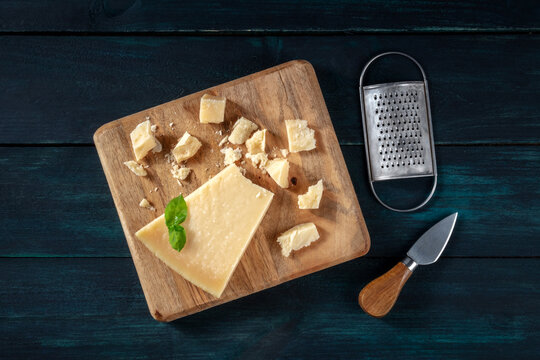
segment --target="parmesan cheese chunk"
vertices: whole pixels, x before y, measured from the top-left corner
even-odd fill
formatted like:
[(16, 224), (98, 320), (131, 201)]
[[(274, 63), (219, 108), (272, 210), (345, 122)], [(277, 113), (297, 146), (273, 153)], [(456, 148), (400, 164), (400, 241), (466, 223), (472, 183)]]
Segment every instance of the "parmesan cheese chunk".
[(322, 197), (323, 191), (323, 183), (320, 179), (315, 185), (309, 186), (308, 191), (304, 194), (298, 196), (298, 203), (299, 209), (318, 209)]
[(149, 201), (145, 198), (144, 198), (140, 201), (139, 206), (139, 207), (146, 208), (152, 211), (154, 211), (156, 210), (154, 206), (151, 205)]
[(187, 280), (216, 297), (220, 297), (227, 285), (230, 278), (265, 214), (273, 198), (273, 193), (253, 183), (242, 175), (237, 165), (230, 165), (185, 198), (188, 209), (187, 218), (182, 224), (186, 231), (186, 244), (181, 252), (174, 250), (169, 243), (168, 229), (165, 224), (164, 216), (159, 217), (135, 233), (136, 237), (153, 253), (168, 266)]
[(279, 236), (277, 240), (280, 245), (282, 249), (282, 255), (286, 257), (290, 255), (291, 251), (295, 251), (308, 246), (313, 242), (319, 239), (319, 234), (316, 227), (313, 223), (305, 223), (296, 226), (285, 232)]
[(247, 140), (249, 136), (253, 131), (257, 130), (258, 126), (254, 123), (247, 119), (243, 117), (237, 120), (233, 127), (233, 129), (228, 139), (230, 143), (238, 145), (243, 144)]
[(227, 147), (222, 149), (219, 151), (225, 155), (224, 161), (224, 165), (229, 165), (239, 160), (242, 156), (242, 154), (241, 149), (235, 149)]
[(185, 132), (175, 147), (172, 151), (173, 156), (174, 156), (176, 161), (179, 162), (187, 160), (195, 155), (202, 145), (200, 141), (195, 137), (191, 135), (187, 132)]
[(265, 152), (266, 142), (266, 129), (262, 129), (264, 130), (259, 130), (254, 133), (251, 137), (251, 138), (246, 141), (246, 146), (248, 150), (249, 153), (254, 154), (263, 153)]
[(143, 166), (132, 160), (131, 160), (123, 163), (123, 164), (131, 170), (135, 175), (140, 176), (145, 176), (147, 175), (147, 171), (145, 170)]
[(138, 125), (130, 134), (133, 149), (137, 162), (143, 158), (147, 155), (150, 150), (156, 149), (156, 153), (157, 152), (161, 151), (161, 144), (157, 140), (154, 135), (151, 129), (151, 125), (149, 120), (146, 120)]
[(201, 99), (200, 104), (200, 114), (199, 112), (200, 123), (222, 123), (224, 120), (225, 109), (226, 103), (226, 98), (217, 96), (212, 96), (208, 94), (204, 94)]
[(174, 178), (178, 180), (185, 180), (190, 173), (192, 169), (184, 167), (180, 167), (176, 164), (173, 164), (173, 169), (171, 169), (171, 172)]
[(248, 153), (246, 154), (246, 158), (250, 159), (254, 167), (264, 168), (268, 162), (268, 158), (267, 154), (263, 152), (264, 153), (260, 153), (254, 154)]
[(285, 120), (287, 132), (289, 145), (289, 151), (295, 153), (293, 152), (306, 151), (311, 150), (316, 148), (316, 141), (314, 137), (315, 132), (307, 126), (307, 120)]
[(265, 169), (271, 177), (280, 187), (284, 188), (288, 188), (289, 184), (288, 178), (289, 168), (289, 162), (285, 159), (275, 159), (267, 162)]

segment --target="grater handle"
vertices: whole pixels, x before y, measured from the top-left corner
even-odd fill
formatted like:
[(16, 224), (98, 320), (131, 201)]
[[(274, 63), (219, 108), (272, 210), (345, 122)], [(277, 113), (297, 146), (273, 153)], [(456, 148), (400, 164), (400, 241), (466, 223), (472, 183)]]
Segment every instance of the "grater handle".
[[(405, 53), (392, 51), (394, 52), (386, 52), (378, 55), (373, 58), (367, 63), (362, 71), (359, 81), (359, 85), (362, 120), (364, 137), (364, 141), (366, 149), (366, 156), (368, 156), (369, 149), (368, 148), (367, 129), (365, 116), (364, 93), (363, 84), (365, 75), (368, 69), (372, 64), (374, 62), (382, 57), (390, 55), (396, 55), (405, 57), (413, 62), (421, 72), (425, 87), (427, 107), (429, 121), (431, 127), (431, 114), (429, 100), (427, 79), (424, 70), (417, 60)], [(433, 185), (431, 190), (426, 199), (416, 206), (412, 208), (404, 209), (398, 209), (391, 206), (382, 201), (376, 192), (373, 184), (371, 172), (370, 159), (367, 159), (371, 190), (377, 201), (387, 209), (398, 212), (412, 212), (421, 208), (430, 201), (436, 189), (437, 183), (437, 171), (434, 153), (433, 152), (432, 157), (434, 173), (433, 174)], [(433, 145), (433, 137), (431, 133), (431, 141)]]
[(386, 208), (393, 211), (398, 212), (412, 212), (417, 210), (421, 208), (430, 201), (436, 189), (437, 183), (437, 174), (436, 172), (433, 176), (433, 183), (432, 188), (428, 196), (418, 205), (414, 207), (406, 209), (400, 209), (392, 207), (384, 202), (383, 200), (379, 198), (374, 187), (374, 182), (370, 180), (370, 184), (372, 192), (378, 202)]

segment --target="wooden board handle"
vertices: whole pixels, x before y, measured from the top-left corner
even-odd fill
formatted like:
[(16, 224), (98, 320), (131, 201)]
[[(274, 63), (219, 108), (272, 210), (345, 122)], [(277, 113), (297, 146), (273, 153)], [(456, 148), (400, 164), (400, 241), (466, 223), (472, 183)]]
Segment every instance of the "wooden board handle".
[(385, 316), (393, 307), (399, 295), (401, 290), (412, 273), (412, 272), (403, 262), (399, 262), (390, 270), (381, 276), (372, 281), (361, 290), (358, 299), (359, 304), (365, 312), (374, 317), (380, 318)]

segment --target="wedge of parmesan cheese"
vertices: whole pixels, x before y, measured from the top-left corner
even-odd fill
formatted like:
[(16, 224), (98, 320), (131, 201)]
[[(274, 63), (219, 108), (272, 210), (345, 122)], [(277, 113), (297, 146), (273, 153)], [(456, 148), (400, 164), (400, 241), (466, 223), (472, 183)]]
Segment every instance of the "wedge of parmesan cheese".
[(323, 183), (320, 179), (315, 185), (309, 186), (308, 191), (304, 194), (298, 196), (298, 203), (299, 209), (318, 209), (322, 197), (323, 191)]
[(257, 130), (258, 126), (251, 121), (243, 117), (239, 118), (233, 126), (233, 129), (228, 139), (230, 143), (238, 145), (243, 144), (247, 140), (249, 136), (253, 131)]
[(208, 94), (204, 94), (201, 99), (200, 104), (200, 114), (199, 112), (200, 123), (222, 123), (224, 120), (225, 109), (226, 103), (226, 98), (217, 96), (213, 96)]
[(134, 234), (147, 248), (169, 267), (187, 280), (216, 297), (220, 297), (259, 225), (265, 215), (273, 197), (273, 193), (253, 183), (242, 175), (240, 169), (234, 164), (227, 167), (184, 199), (188, 208), (187, 218), (182, 224), (186, 231), (186, 243), (181, 252), (174, 250), (169, 243), (169, 237), (163, 214), (142, 228)]
[(155, 153), (161, 151), (161, 145), (157, 139), (155, 138), (154, 133), (151, 129), (151, 124), (149, 120), (147, 120), (135, 126), (136, 127), (130, 134), (132, 145), (136, 160), (139, 161), (147, 155), (149, 151), (155, 149)]
[(275, 159), (273, 160), (269, 160), (264, 168), (275, 182), (282, 188), (288, 188), (289, 184), (288, 176), (289, 170), (289, 162), (285, 159)]
[(147, 175), (147, 171), (145, 170), (143, 166), (132, 160), (131, 160), (123, 163), (123, 164), (131, 170), (135, 175), (140, 176), (145, 176)]
[(179, 162), (187, 160), (195, 155), (202, 145), (200, 141), (195, 137), (191, 135), (187, 132), (185, 132), (175, 147), (172, 151), (173, 156), (174, 156), (176, 161)]
[(266, 144), (266, 129), (262, 129), (264, 130), (257, 130), (246, 142), (246, 146), (248, 150), (248, 152), (255, 155), (256, 154), (265, 152)]
[(283, 233), (278, 237), (277, 241), (280, 245), (282, 249), (282, 255), (286, 257), (290, 255), (291, 251), (295, 251), (308, 246), (315, 241), (319, 239), (319, 234), (316, 227), (313, 223), (305, 223), (296, 226), (287, 231)]
[(316, 148), (316, 141), (314, 136), (315, 132), (307, 126), (307, 120), (285, 120), (289, 145), (289, 151), (294, 153), (301, 151), (308, 151)]

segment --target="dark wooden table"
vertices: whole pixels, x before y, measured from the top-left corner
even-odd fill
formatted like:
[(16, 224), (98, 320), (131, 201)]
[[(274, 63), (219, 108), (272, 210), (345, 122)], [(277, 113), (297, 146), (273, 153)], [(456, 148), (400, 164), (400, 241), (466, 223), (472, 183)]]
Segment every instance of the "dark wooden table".
[[(152, 358), (249, 359), (352, 358), (411, 359), (488, 358), (538, 359), (540, 349), (540, 245), (540, 105), (540, 7), (536, 1), (454, 1), (450, 2), (328, 1), (272, 1), (265, 3), (232, 1), (72, 1), (66, 0), (25, 2), (4, 0), (0, 4), (0, 194), (0, 227), (3, 233), (0, 244), (0, 351), (2, 358)], [(371, 235), (373, 247), (367, 256), (169, 324), (158, 323), (150, 317), (93, 143), (91, 134), (105, 122), (298, 57), (314, 64)], [(357, 89), (360, 69), (370, 57), (387, 50), (402, 50), (416, 57), (425, 67), (430, 83), (440, 185), (429, 207), (412, 214), (398, 214), (383, 209), (368, 191)], [(419, 270), (405, 288), (393, 313), (381, 320), (372, 319), (359, 309), (355, 299), (362, 286), (398, 261), (419, 234), (437, 220), (454, 211), (461, 212), (457, 228), (445, 254), (437, 264)]]

